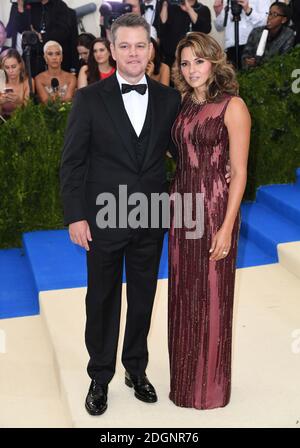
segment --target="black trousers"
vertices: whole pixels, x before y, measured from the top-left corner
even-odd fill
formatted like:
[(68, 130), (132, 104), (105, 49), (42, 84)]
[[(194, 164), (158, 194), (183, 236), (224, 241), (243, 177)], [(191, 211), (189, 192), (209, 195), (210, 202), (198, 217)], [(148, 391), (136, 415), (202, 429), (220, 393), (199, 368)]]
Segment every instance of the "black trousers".
[(86, 345), (90, 358), (87, 369), (89, 376), (100, 384), (108, 384), (114, 375), (115, 369), (119, 332), (121, 305), (122, 279), (124, 259), (125, 263), (127, 287), (127, 309), (126, 324), (122, 355), (122, 362), (126, 370), (133, 375), (141, 375), (145, 373), (148, 360), (147, 338), (150, 326), (153, 304), (156, 291), (158, 270), (162, 247), (163, 239), (152, 239), (148, 235), (133, 231), (131, 236), (127, 240), (119, 242), (94, 240), (90, 243), (90, 249), (87, 253), (88, 285), (86, 299), (86, 326), (85, 337)]

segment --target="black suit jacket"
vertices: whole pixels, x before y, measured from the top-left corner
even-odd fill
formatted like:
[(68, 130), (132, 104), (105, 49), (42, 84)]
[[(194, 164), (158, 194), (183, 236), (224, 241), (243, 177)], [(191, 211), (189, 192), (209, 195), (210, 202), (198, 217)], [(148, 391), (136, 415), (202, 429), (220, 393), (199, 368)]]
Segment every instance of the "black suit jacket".
[(147, 195), (155, 192), (160, 193), (167, 190), (165, 166), (165, 155), (170, 146), (170, 130), (180, 108), (180, 96), (178, 92), (147, 78), (152, 121), (148, 147), (141, 167), (137, 164), (135, 149), (132, 144), (132, 134), (116, 75), (109, 78), (91, 85), (78, 91), (74, 100), (67, 127), (62, 157), (61, 172), (61, 188), (64, 207), (65, 224), (87, 219), (91, 228), (93, 237), (119, 238), (127, 234), (128, 229), (99, 229), (96, 225), (96, 214), (99, 209), (96, 205), (96, 198), (98, 194), (106, 192), (114, 194), (117, 200), (117, 210), (119, 185), (127, 185), (128, 195), (135, 192), (141, 192)]

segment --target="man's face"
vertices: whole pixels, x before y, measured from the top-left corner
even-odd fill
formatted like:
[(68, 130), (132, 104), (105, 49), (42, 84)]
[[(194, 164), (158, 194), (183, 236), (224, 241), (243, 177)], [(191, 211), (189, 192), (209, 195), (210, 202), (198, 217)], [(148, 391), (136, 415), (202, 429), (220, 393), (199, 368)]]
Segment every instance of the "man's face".
[(6, 40), (7, 35), (6, 32), (5, 28), (1, 25), (0, 26), (0, 46), (2, 47), (4, 44)]
[(117, 29), (116, 36), (116, 40), (114, 44), (111, 44), (112, 55), (116, 62), (118, 71), (120, 75), (130, 82), (135, 82), (142, 78), (145, 72), (149, 60), (151, 56), (152, 48), (152, 43), (148, 41), (147, 31), (143, 27), (137, 26), (139, 27), (121, 27)]

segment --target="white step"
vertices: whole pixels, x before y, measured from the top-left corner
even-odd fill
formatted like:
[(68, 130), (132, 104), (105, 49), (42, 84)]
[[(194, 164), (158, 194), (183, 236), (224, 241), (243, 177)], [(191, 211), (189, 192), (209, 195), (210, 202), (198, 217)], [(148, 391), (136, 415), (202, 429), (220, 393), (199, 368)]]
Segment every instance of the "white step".
[[(279, 263), (283, 266), (289, 271), (295, 275), (300, 278), (300, 240), (295, 242), (286, 243), (278, 244), (278, 249)], [(300, 297), (300, 290), (299, 295)]]

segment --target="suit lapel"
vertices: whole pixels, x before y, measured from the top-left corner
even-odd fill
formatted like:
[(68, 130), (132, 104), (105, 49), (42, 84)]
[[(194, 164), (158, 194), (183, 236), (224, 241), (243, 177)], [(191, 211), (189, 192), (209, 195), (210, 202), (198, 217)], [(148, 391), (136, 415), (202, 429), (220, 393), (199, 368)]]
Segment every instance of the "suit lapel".
[[(99, 89), (99, 93), (112, 120), (118, 133), (136, 168), (139, 171), (138, 163), (134, 146), (132, 144), (130, 121), (125, 109), (116, 74), (104, 81), (106, 86), (101, 85), (102, 89)], [(160, 112), (162, 105), (160, 101), (159, 86), (147, 76), (147, 80), (149, 91), (149, 105), (151, 108), (151, 127), (148, 147), (146, 148), (142, 168), (145, 167), (150, 159), (155, 147), (158, 136), (158, 130), (160, 126)]]
[(98, 90), (103, 100), (109, 115), (115, 126), (115, 128), (120, 137), (134, 164), (138, 171), (138, 163), (136, 157), (135, 149), (132, 144), (131, 131), (130, 121), (125, 109), (122, 97), (117, 79), (115, 74), (108, 78), (105, 87)]

